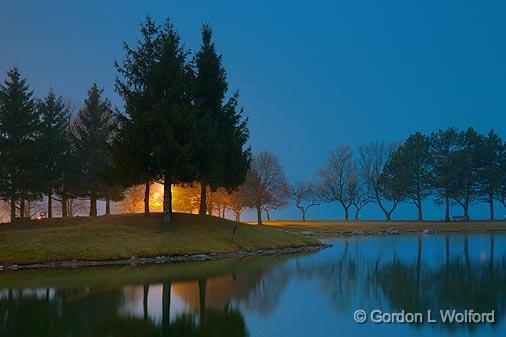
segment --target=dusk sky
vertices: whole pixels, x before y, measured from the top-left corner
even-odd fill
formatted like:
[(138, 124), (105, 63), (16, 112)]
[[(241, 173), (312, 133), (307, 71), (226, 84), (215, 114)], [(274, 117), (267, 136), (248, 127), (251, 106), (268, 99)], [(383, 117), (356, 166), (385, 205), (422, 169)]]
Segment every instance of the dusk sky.
[[(506, 2), (500, 1), (318, 1), (293, 2), (253, 1), (248, 3), (235, 1), (31, 1), (0, 1), (0, 80), (4, 80), (6, 71), (13, 66), (19, 67), (39, 98), (51, 87), (80, 106), (92, 82), (96, 81), (115, 106), (122, 108), (122, 102), (113, 87), (115, 75), (113, 60), (123, 58), (122, 42), (134, 43), (138, 35), (139, 22), (149, 13), (156, 19), (170, 18), (189, 49), (196, 50), (199, 46), (201, 24), (208, 22), (213, 26), (218, 50), (222, 53), (231, 91), (240, 90), (240, 102), (250, 120), (251, 144), (254, 151), (269, 150), (278, 156), (290, 180), (314, 177), (316, 169), (325, 162), (329, 151), (339, 144), (348, 144), (354, 147), (376, 140), (387, 142), (403, 139), (415, 131), (427, 133), (439, 128), (472, 126), (482, 132), (492, 129), (506, 139)], [(309, 218), (342, 218), (342, 211), (336, 204), (317, 207), (309, 212)], [(393, 218), (412, 219), (416, 218), (416, 207), (403, 204)], [(444, 212), (426, 201), (426, 218), (442, 218)], [(293, 218), (298, 215), (295, 208), (272, 213), (274, 218)], [(487, 205), (472, 208), (471, 218), (487, 218)], [(382, 214), (374, 204), (363, 211), (366, 218), (382, 218)], [(497, 204), (497, 215), (501, 218), (505, 211)], [(455, 206), (452, 214), (462, 214), (461, 210)]]

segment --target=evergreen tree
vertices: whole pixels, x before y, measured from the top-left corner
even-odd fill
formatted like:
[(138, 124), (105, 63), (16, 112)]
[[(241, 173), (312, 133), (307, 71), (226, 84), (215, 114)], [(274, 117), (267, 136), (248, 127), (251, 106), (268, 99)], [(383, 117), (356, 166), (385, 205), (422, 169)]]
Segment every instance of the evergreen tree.
[(125, 103), (125, 113), (118, 116), (119, 129), (114, 142), (114, 161), (117, 172), (128, 185), (145, 184), (144, 209), (145, 214), (149, 214), (150, 185), (157, 171), (153, 157), (153, 153), (155, 144), (152, 135), (152, 131), (155, 126), (154, 121), (154, 110), (158, 103), (158, 94), (155, 89), (155, 64), (159, 61), (160, 49), (159, 41), (160, 27), (148, 16), (140, 27), (142, 37), (133, 49), (128, 44), (124, 43), (125, 58), (121, 64), (114, 62), (118, 77), (116, 81), (116, 89), (123, 98)]
[(151, 131), (153, 139), (153, 156), (156, 169), (156, 177), (164, 184), (164, 200), (163, 205), (164, 221), (170, 224), (172, 215), (172, 197), (171, 186), (175, 183), (184, 183), (193, 182), (195, 175), (194, 152), (192, 139), (197, 138), (194, 109), (192, 105), (192, 97), (190, 85), (190, 80), (192, 76), (191, 69), (186, 63), (187, 54), (182, 45), (178, 34), (168, 19), (160, 31), (158, 41), (160, 50), (159, 59), (155, 67), (155, 76), (154, 87), (158, 95), (156, 99), (158, 103), (153, 109), (153, 127)]
[(506, 212), (506, 142), (502, 144), (504, 150), (503, 150), (501, 154), (499, 170), (500, 174), (499, 176), (500, 178), (500, 182), (497, 195), (496, 196), (497, 200), (502, 204)]
[(418, 132), (408, 138), (400, 148), (400, 152), (403, 163), (403, 171), (406, 181), (406, 185), (405, 198), (412, 201), (418, 209), (418, 221), (423, 221), (423, 201), (432, 193), (432, 158), (430, 150), (430, 141), (428, 137)]
[(239, 186), (244, 180), (249, 167), (251, 154), (249, 149), (244, 148), (248, 137), (247, 120), (242, 119), (242, 110), (237, 112), (237, 93), (225, 103), (225, 98), (228, 88), (225, 70), (222, 65), (222, 58), (217, 52), (212, 37), (212, 28), (208, 25), (204, 25), (202, 31), (202, 38), (201, 47), (194, 60), (197, 72), (195, 80), (195, 101), (197, 112), (198, 141), (195, 147), (197, 166), (197, 177), (201, 186), (201, 203), (199, 211), (201, 215), (206, 214), (206, 191), (208, 185), (213, 190), (222, 187), (232, 190)]
[(449, 128), (445, 130), (438, 130), (432, 133), (430, 142), (431, 146), (431, 151), (434, 162), (433, 165), (433, 173), (432, 180), (434, 189), (436, 192), (436, 203), (440, 204), (444, 202), (445, 208), (445, 222), (450, 222), (450, 187), (454, 179), (453, 158), (459, 149), (460, 137), (459, 131), (453, 128)]
[(249, 136), (249, 132), (247, 124), (248, 119), (243, 117), (243, 109), (238, 109), (238, 100), (239, 94), (235, 93), (228, 101), (223, 108), (224, 117), (220, 125), (222, 133), (225, 155), (224, 159), (222, 176), (219, 185), (230, 191), (235, 190), (244, 183), (246, 175), (249, 169), (251, 161), (251, 148), (246, 146)]
[(97, 216), (97, 199), (102, 198), (107, 185), (102, 178), (111, 163), (111, 143), (115, 126), (109, 101), (101, 97), (103, 91), (94, 83), (88, 92), (88, 96), (85, 100), (85, 106), (79, 113), (76, 125), (76, 149), (79, 156), (79, 163), (81, 171), (81, 183), (79, 187), (81, 196), (90, 197), (90, 216)]
[(39, 198), (41, 194), (43, 177), (39, 165), (41, 154), (38, 150), (39, 120), (35, 102), (33, 98), (33, 93), (17, 68), (13, 68), (6, 73), (8, 77), (0, 88), (0, 161), (1, 165), (0, 174), (0, 192), (3, 200), (10, 202), (11, 208), (11, 222), (16, 218), (16, 203), (20, 204), (20, 216), (25, 217), (25, 205), (27, 201), (35, 200)]
[(65, 165), (64, 161), (69, 139), (68, 136), (69, 110), (66, 106), (61, 96), (57, 97), (53, 90), (51, 89), (45, 99), (39, 102), (38, 107), (41, 120), (39, 146), (44, 153), (41, 159), (40, 168), (43, 175), (44, 187), (47, 197), (48, 202), (47, 215), (48, 219), (52, 217), (52, 203), (54, 191), (60, 188)]
[(453, 177), (449, 189), (450, 198), (460, 205), (463, 209), (465, 219), (469, 220), (469, 208), (471, 204), (479, 199), (480, 193), (480, 171), (482, 166), (480, 150), (483, 151), (483, 136), (476, 132), (472, 127), (463, 132), (461, 131), (459, 149), (452, 158), (451, 166), (453, 170)]
[(79, 195), (81, 185), (81, 177), (80, 158), (77, 147), (75, 134), (76, 132), (76, 123), (74, 119), (69, 116), (66, 127), (66, 131), (64, 137), (64, 142), (65, 146), (63, 154), (60, 179), (55, 190), (55, 195), (57, 195), (60, 199), (54, 198), (61, 203), (61, 213), (62, 217), (66, 217), (72, 214), (70, 211), (70, 204), (72, 199)]
[(490, 220), (495, 220), (494, 201), (500, 190), (501, 182), (501, 162), (505, 151), (503, 143), (500, 137), (491, 129), (483, 139), (482, 148), (477, 152), (481, 158), (479, 160), (481, 164), (479, 170), (479, 188), (482, 196), (482, 200), (489, 204), (490, 216)]
[(405, 199), (408, 182), (407, 181), (407, 177), (403, 171), (403, 158), (400, 151), (400, 147), (390, 152), (388, 158), (376, 183), (376, 188), (381, 198), (390, 201), (392, 205), (388, 211), (385, 210), (387, 221), (390, 221), (392, 215), (399, 203)]
[(205, 215), (207, 207), (206, 194), (207, 186), (217, 187), (217, 182), (220, 181), (223, 170), (224, 156), (225, 152), (219, 130), (219, 124), (222, 119), (222, 107), (228, 87), (225, 71), (221, 63), (221, 57), (217, 52), (214, 44), (212, 41), (212, 28), (208, 25), (204, 25), (202, 29), (202, 38), (201, 47), (195, 58), (195, 63), (197, 70), (195, 86), (195, 92), (197, 112), (198, 119), (197, 124), (199, 131), (199, 137), (196, 149), (196, 158), (198, 162), (198, 177), (201, 187), (201, 203), (198, 214)]

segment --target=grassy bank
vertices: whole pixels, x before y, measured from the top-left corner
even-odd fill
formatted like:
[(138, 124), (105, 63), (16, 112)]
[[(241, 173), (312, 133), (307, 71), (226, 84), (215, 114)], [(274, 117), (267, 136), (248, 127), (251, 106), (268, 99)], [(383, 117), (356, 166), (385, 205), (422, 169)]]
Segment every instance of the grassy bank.
[[(0, 263), (5, 265), (56, 262), (77, 260), (82, 261), (97, 261), (127, 259), (133, 256), (148, 257), (164, 255), (223, 254), (241, 251), (249, 251), (295, 247), (316, 244), (316, 240), (304, 236), (267, 227), (250, 225), (213, 217), (203, 217), (187, 214), (175, 214), (173, 225), (162, 224), (161, 214), (154, 214), (147, 217), (141, 214), (94, 217), (63, 218), (30, 221), (26, 223), (0, 225)], [(236, 227), (235, 239), (232, 233)]]
[(390, 228), (398, 229), (400, 233), (419, 233), (428, 230), (432, 232), (448, 233), (465, 232), (488, 232), (493, 231), (506, 232), (506, 221), (485, 221), (451, 222), (447, 223), (440, 221), (375, 221), (334, 221), (330, 220), (326, 221), (306, 221), (306, 222), (290, 220), (281, 220), (277, 221), (269, 221), (264, 224), (276, 227), (293, 232), (301, 232), (307, 234), (312, 233), (316, 235), (335, 235), (340, 234), (345, 235), (360, 231), (369, 234), (375, 234), (384, 233)]
[(131, 284), (160, 283), (168, 281), (175, 282), (181, 282), (199, 279), (211, 278), (232, 273), (239, 273), (254, 270), (263, 270), (292, 257), (285, 254), (258, 257), (254, 256), (246, 257), (239, 259), (220, 259), (208, 261), (200, 261), (164, 264), (160, 265), (145, 265), (137, 266), (125, 265), (88, 268), (77, 268), (70, 272), (66, 268), (32, 269), (9, 271), (0, 272), (0, 288), (54, 288), (58, 289), (90, 287), (117, 287)]

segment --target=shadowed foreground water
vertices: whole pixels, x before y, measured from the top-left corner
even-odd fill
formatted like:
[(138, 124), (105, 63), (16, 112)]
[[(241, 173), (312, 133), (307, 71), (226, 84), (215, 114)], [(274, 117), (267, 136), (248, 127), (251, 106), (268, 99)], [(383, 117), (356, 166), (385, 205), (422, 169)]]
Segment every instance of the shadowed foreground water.
[[(232, 336), (266, 336), (425, 336), (505, 336), (506, 274), (506, 234), (484, 235), (370, 236), (331, 240), (333, 247), (311, 255), (270, 257), (165, 266), (156, 266), (47, 271), (12, 272), (0, 274), (0, 336), (119, 336)], [(429, 309), (436, 313), (440, 309), (471, 309), (484, 312), (495, 310), (496, 324), (377, 324), (370, 322), (359, 324), (352, 319), (356, 309), (372, 310), (379, 309), (385, 312), (425, 312)]]

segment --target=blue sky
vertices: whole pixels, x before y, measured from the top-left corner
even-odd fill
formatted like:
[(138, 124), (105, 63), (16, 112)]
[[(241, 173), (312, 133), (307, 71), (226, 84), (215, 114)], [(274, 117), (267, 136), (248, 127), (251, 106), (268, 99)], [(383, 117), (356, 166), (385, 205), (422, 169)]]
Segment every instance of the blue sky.
[[(122, 41), (133, 43), (138, 35), (138, 25), (145, 15), (171, 19), (188, 47), (198, 49), (201, 24), (207, 22), (214, 27), (216, 43), (228, 74), (230, 90), (240, 90), (240, 102), (250, 119), (251, 143), (255, 151), (267, 149), (277, 154), (290, 179), (312, 178), (316, 169), (324, 163), (329, 151), (339, 144), (358, 145), (376, 140), (387, 142), (399, 140), (416, 131), (429, 132), (438, 128), (472, 126), (483, 132), (492, 128), (506, 138), (506, 3), (499, 1), (328, 1), (281, 2), (263, 1), (247, 2), (225, 1), (18, 1), (0, 2), (0, 71), (3, 75), (13, 65), (19, 66), (38, 96), (44, 95), (50, 86), (80, 105), (91, 82), (96, 81), (115, 105), (122, 106), (113, 86), (115, 73), (112, 64), (114, 59), (122, 60)], [(335, 204), (314, 208), (309, 217), (322, 218), (342, 217), (342, 211)], [(403, 204), (395, 218), (416, 218), (416, 208)], [(428, 201), (425, 215), (439, 219), (443, 212)], [(474, 207), (470, 215), (476, 218), (487, 217), (486, 207)], [(297, 211), (291, 208), (274, 214), (278, 218), (295, 217)], [(363, 214), (368, 217), (380, 217), (381, 213), (372, 205)], [(497, 206), (498, 215), (505, 214), (501, 207)], [(455, 214), (462, 213), (455, 207)]]

